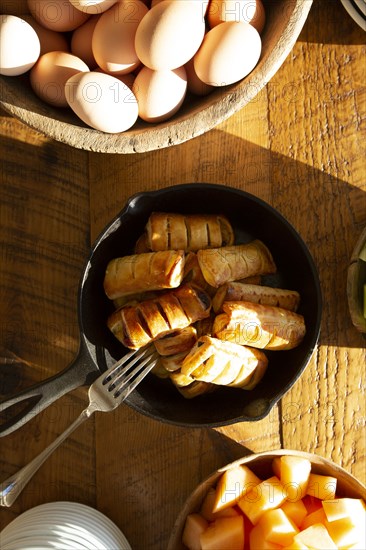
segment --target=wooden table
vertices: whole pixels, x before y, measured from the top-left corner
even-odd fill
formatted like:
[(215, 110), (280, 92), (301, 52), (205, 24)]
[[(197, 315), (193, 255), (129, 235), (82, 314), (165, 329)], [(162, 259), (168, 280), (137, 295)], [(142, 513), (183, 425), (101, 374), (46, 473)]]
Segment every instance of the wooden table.
[[(184, 182), (222, 183), (251, 192), (272, 204), (293, 224), (308, 245), (319, 271), (324, 299), (324, 308), (319, 346), (303, 375), (268, 417), (257, 423), (241, 423), (220, 429), (185, 429), (162, 424), (141, 416), (124, 405), (109, 415), (98, 414), (74, 433), (42, 467), (12, 507), (1, 511), (1, 528), (22, 512), (41, 503), (57, 500), (72, 500), (86, 503), (107, 514), (123, 530), (135, 550), (163, 550), (174, 522), (182, 503), (198, 482), (217, 468), (247, 453), (283, 447), (314, 452), (336, 461), (365, 483), (365, 341), (351, 324), (346, 301), (346, 278), (348, 261), (358, 237), (366, 223), (366, 183), (365, 142), (366, 92), (365, 35), (336, 0), (315, 0), (307, 22), (290, 56), (261, 93), (237, 114), (208, 133), (181, 145), (151, 153), (120, 156), (89, 153), (51, 141), (1, 112), (1, 325), (0, 340), (5, 358), (0, 367), (0, 390), (4, 396), (60, 371), (75, 356), (78, 347), (77, 292), (81, 270), (91, 242), (107, 222), (118, 212), (131, 194)], [(76, 417), (87, 401), (86, 387), (68, 394), (17, 431), (1, 439), (0, 468), (2, 480), (30, 461)]]

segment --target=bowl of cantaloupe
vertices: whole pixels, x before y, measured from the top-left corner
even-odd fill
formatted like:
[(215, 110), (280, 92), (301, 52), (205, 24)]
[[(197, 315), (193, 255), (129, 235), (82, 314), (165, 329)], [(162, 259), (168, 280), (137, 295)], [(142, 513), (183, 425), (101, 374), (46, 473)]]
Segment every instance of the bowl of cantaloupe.
[(200, 484), (187, 499), (175, 523), (168, 545), (168, 550), (301, 550), (366, 549), (366, 487), (348, 472), (336, 464), (317, 455), (299, 451), (282, 449), (247, 456), (221, 468)]

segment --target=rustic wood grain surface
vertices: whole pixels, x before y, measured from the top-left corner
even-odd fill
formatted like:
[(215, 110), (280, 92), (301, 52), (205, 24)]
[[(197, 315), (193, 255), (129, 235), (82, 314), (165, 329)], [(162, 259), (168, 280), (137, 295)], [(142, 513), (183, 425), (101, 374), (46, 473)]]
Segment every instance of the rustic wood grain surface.
[[(315, 0), (305, 27), (285, 64), (254, 100), (233, 117), (206, 134), (181, 145), (151, 153), (119, 156), (88, 153), (48, 140), (2, 112), (0, 149), (1, 167), (0, 207), (1, 217), (0, 343), (1, 349), (0, 390), (4, 396), (59, 372), (74, 358), (78, 348), (77, 293), (81, 271), (91, 242), (135, 192), (162, 188), (176, 183), (199, 182), (223, 183), (253, 193), (273, 205), (294, 225), (309, 247), (319, 271), (324, 301), (320, 342), (306, 371), (268, 417), (257, 423), (241, 423), (218, 429), (187, 429), (168, 426), (141, 416), (124, 405), (109, 415), (98, 415), (80, 428), (47, 461), (11, 508), (0, 510), (0, 529), (30, 507), (53, 500), (73, 500), (88, 504), (107, 514), (123, 530), (134, 550), (163, 550), (182, 503), (197, 483), (218, 467), (248, 453), (284, 447), (318, 453), (340, 464), (365, 483), (366, 479), (365, 442), (365, 340), (352, 325), (347, 306), (346, 288), (347, 266), (354, 246), (366, 223), (366, 179), (365, 142), (366, 94), (365, 33), (354, 23), (338, 0)], [(68, 394), (20, 429), (0, 440), (0, 471), (3, 480), (33, 458), (75, 418), (87, 402), (87, 389), (81, 388)]]

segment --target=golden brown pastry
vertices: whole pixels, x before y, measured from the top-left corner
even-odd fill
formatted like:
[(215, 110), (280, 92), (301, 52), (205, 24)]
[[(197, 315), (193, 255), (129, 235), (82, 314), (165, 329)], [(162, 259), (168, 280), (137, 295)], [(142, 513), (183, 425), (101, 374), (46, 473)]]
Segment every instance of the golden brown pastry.
[(191, 399), (200, 395), (212, 392), (215, 388), (215, 385), (204, 382), (197, 381), (193, 380), (190, 384), (183, 384), (183, 379), (178, 373), (174, 373), (169, 376), (181, 395), (187, 399)]
[(168, 356), (178, 354), (184, 352), (188, 352), (192, 348), (195, 343), (197, 339), (197, 331), (193, 326), (189, 326), (173, 332), (155, 341), (154, 344), (157, 351), (161, 356)]
[(202, 336), (207, 335), (212, 336), (212, 330), (215, 317), (215, 315), (212, 311), (212, 308), (210, 314), (207, 318), (198, 321), (198, 322), (195, 323), (195, 327), (197, 332), (197, 339)]
[(160, 362), (163, 367), (169, 373), (171, 373), (179, 371), (181, 367), (181, 365), (189, 350), (169, 356), (161, 356), (160, 358)]
[(152, 369), (151, 372), (152, 373), (159, 378), (164, 379), (168, 378), (169, 377), (169, 373), (165, 368), (160, 359)]
[(154, 251), (161, 250), (173, 250), (196, 251), (203, 248), (219, 247), (229, 245), (234, 242), (234, 233), (230, 223), (226, 217), (218, 215), (185, 215), (173, 213), (154, 212), (150, 216), (146, 228), (147, 238), (150, 249)]
[(130, 294), (125, 296), (121, 296), (113, 300), (113, 304), (116, 310), (117, 309), (124, 306), (131, 305), (136, 305), (142, 301), (154, 298), (158, 295), (159, 291), (149, 291), (145, 292), (142, 292), (134, 294)]
[(268, 363), (264, 362), (260, 362), (256, 368), (248, 378), (245, 372), (242, 373), (243, 377), (238, 376), (238, 378), (232, 383), (228, 385), (231, 387), (239, 387), (248, 391), (254, 389), (262, 379), (267, 369)]
[(263, 305), (250, 302), (238, 301), (240, 302), (225, 302), (222, 307), (224, 312), (216, 316), (213, 327), (213, 335), (225, 341), (232, 342), (242, 345), (247, 345), (262, 349), (275, 350), (286, 350), (291, 349), (299, 345), (304, 337), (306, 332), (305, 322), (303, 316), (297, 313), (279, 307)]
[(255, 275), (240, 279), (236, 282), (246, 283), (244, 284), (250, 284), (261, 285), (261, 279), (262, 281), (261, 275)]
[(144, 232), (138, 239), (135, 244), (135, 251), (134, 249), (135, 254), (139, 254), (144, 253), (151, 252), (150, 248), (149, 248), (147, 236), (146, 232)]
[(193, 383), (195, 379), (182, 373), (177, 371), (178, 372), (171, 372), (169, 376), (172, 381), (176, 387), (186, 387)]
[(288, 290), (238, 282), (229, 282), (219, 288), (212, 300), (213, 309), (216, 313), (220, 311), (224, 302), (229, 301), (248, 301), (268, 305), (278, 306), (291, 311), (297, 311), (300, 300), (300, 294), (296, 291)]
[(178, 250), (174, 251), (153, 252), (115, 258), (108, 263), (104, 279), (104, 289), (107, 296), (113, 300), (130, 294), (134, 294), (147, 291), (178, 287), (182, 281), (184, 270), (185, 259), (183, 250)]
[(185, 284), (176, 289), (161, 293), (158, 297), (140, 303), (135, 306), (129, 306), (123, 307), (112, 313), (108, 319), (108, 327), (118, 339), (128, 348), (137, 349), (167, 334), (186, 327), (209, 315), (211, 306), (211, 299), (202, 289), (196, 288), (188, 284)]
[(207, 282), (203, 276), (201, 269), (198, 262), (197, 254), (194, 252), (187, 252), (185, 259), (185, 263), (183, 279), (184, 282), (189, 282), (201, 287), (209, 293), (213, 295), (215, 291)]
[(258, 240), (255, 240), (250, 243), (223, 247), (207, 250), (199, 250), (197, 253), (198, 261), (203, 275), (208, 284), (216, 288), (228, 282), (235, 281), (254, 275), (259, 275), (275, 273), (276, 269), (275, 263), (269, 250), (264, 243)]
[(218, 385), (232, 385), (238, 387), (244, 387), (250, 380), (256, 368), (260, 368), (263, 375), (268, 363), (266, 355), (260, 350), (243, 346), (230, 342), (207, 336), (203, 336), (198, 341), (183, 361), (181, 368), (181, 374), (192, 379)]

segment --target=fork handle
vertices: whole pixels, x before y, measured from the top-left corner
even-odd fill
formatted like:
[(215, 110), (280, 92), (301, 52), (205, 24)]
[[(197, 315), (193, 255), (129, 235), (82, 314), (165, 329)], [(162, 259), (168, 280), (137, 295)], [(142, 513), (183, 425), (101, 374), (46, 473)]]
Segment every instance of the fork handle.
[(27, 484), (40, 467), (46, 460), (71, 433), (94, 413), (98, 409), (90, 405), (85, 409), (84, 409), (74, 422), (62, 433), (47, 447), (29, 463), (2, 483), (0, 483), (0, 506), (6, 507), (10, 507), (14, 502)]
[[(0, 437), (6, 436), (22, 426), (54, 402), (59, 398), (78, 387), (85, 385), (90, 385), (100, 373), (99, 369), (93, 362), (89, 355), (85, 343), (81, 340), (79, 351), (77, 355), (69, 366), (59, 373), (19, 392), (12, 396), (0, 399), (0, 412), (7, 410), (7, 420), (0, 422)], [(18, 412), (14, 413), (9, 409), (14, 405), (18, 405), (24, 407)]]

